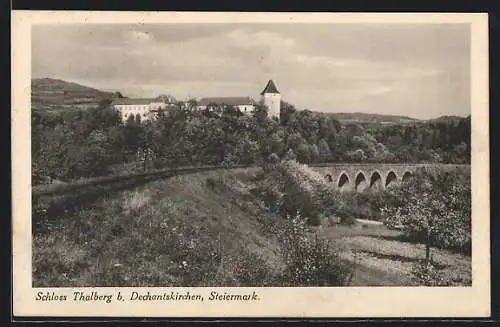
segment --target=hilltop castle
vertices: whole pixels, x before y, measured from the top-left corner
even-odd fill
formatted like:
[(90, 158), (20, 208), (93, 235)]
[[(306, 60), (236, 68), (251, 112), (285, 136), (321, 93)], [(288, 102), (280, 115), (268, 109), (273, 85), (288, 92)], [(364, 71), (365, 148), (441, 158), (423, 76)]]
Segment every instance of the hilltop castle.
[[(161, 96), (154, 99), (132, 99), (126, 98), (114, 100), (113, 106), (121, 113), (124, 122), (131, 116), (139, 116), (143, 119), (148, 119), (151, 117), (150, 113), (159, 110), (164, 110), (174, 106), (176, 101), (172, 96)], [(254, 110), (258, 103), (249, 97), (213, 97), (209, 98), (202, 98), (198, 103), (196, 108), (201, 110), (205, 109), (211, 105), (230, 106), (237, 107), (243, 114), (250, 114)], [(260, 94), (262, 104), (268, 108), (268, 117), (275, 117), (279, 118), (280, 114), (281, 95), (272, 79), (270, 80)]]

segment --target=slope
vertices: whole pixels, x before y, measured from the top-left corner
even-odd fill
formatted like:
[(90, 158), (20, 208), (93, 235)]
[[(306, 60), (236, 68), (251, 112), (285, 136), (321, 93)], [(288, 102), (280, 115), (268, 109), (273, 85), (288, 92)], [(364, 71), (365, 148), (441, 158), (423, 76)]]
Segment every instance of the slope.
[(233, 171), (207, 172), (173, 177), (166, 180), (158, 180), (132, 190), (122, 191), (103, 197), (91, 206), (71, 212), (62, 213), (57, 222), (45, 232), (33, 235), (33, 274), (34, 286), (68, 287), (89, 286), (214, 286), (265, 285), (267, 276), (281, 267), (277, 243), (267, 223), (277, 219), (255, 200), (244, 183), (237, 181), (253, 175), (247, 170)]
[(31, 80), (31, 97), (32, 109), (37, 110), (61, 110), (75, 108), (85, 108), (98, 105), (100, 101), (113, 98), (121, 97), (120, 93), (115, 93), (102, 91), (75, 83), (64, 81), (59, 79), (47, 78), (36, 78)]

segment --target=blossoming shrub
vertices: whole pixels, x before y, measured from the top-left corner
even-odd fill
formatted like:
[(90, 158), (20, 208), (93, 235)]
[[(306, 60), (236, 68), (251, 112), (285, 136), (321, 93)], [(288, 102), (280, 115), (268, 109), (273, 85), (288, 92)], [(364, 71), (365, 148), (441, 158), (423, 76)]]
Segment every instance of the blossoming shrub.
[(214, 282), (214, 286), (221, 285), (240, 287), (266, 287), (275, 286), (274, 283), (275, 276), (274, 272), (264, 260), (258, 255), (252, 252), (242, 251), (237, 254), (224, 256), (221, 260), (220, 270), (220, 277)]
[(398, 188), (391, 191), (394, 195), (395, 203), (380, 210), (385, 223), (390, 227), (402, 227), (407, 238), (427, 244), (427, 253), (431, 246), (454, 249), (470, 255), (471, 237), (471, 195), (470, 174), (456, 170), (440, 172), (430, 169), (420, 169), (410, 181), (404, 183)]
[(266, 173), (258, 182), (256, 187), (252, 190), (253, 194), (260, 198), (265, 204), (269, 210), (275, 213), (280, 213), (283, 203), (283, 194), (284, 186), (281, 174), (277, 171), (272, 171)]
[(337, 252), (326, 240), (318, 238), (317, 234), (310, 233), (307, 227), (306, 220), (298, 213), (292, 216), (289, 215), (283, 223), (282, 229), (279, 236), (285, 268), (278, 283), (284, 286), (342, 286), (348, 284), (352, 278), (353, 270), (353, 266), (349, 263), (342, 261)]
[(322, 175), (313, 170), (305, 164), (301, 164), (292, 160), (282, 161), (278, 168), (281, 173), (283, 180), (283, 191), (284, 193), (282, 213), (285, 215), (294, 215), (298, 210), (307, 219), (308, 223), (315, 225), (319, 224), (319, 215), (325, 213), (327, 207), (332, 203), (333, 195)]

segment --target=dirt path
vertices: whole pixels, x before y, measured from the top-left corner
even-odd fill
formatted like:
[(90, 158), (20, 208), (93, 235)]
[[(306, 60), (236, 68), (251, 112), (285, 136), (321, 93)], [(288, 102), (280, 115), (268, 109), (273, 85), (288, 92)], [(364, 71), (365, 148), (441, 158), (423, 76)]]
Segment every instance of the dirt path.
[[(375, 225), (357, 224), (353, 226), (344, 226), (340, 225), (328, 227), (324, 227), (319, 230), (320, 235), (335, 243), (340, 250), (341, 257), (352, 262), (357, 262), (354, 278), (352, 282), (352, 286), (411, 286), (416, 285), (412, 278), (412, 269), (423, 257), (425, 252), (424, 245), (404, 242), (399, 239), (401, 232), (387, 229), (384, 225)], [(439, 265), (443, 275), (457, 285), (471, 285), (471, 258), (463, 255), (442, 250), (432, 249), (433, 260)]]
[(385, 271), (373, 268), (361, 264), (357, 265), (352, 282), (351, 281), (351, 286), (399, 286), (409, 284), (408, 280), (396, 274), (392, 274)]

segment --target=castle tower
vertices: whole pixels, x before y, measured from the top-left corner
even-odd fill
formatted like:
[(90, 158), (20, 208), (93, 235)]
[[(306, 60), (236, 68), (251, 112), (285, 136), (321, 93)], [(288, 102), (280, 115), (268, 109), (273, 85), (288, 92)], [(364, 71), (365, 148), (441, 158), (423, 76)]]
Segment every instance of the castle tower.
[(268, 118), (276, 117), (280, 118), (280, 113), (281, 95), (274, 84), (273, 80), (269, 80), (269, 81), (264, 89), (261, 93), (262, 99), (264, 104), (268, 109)]

